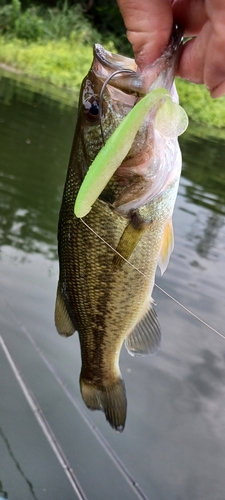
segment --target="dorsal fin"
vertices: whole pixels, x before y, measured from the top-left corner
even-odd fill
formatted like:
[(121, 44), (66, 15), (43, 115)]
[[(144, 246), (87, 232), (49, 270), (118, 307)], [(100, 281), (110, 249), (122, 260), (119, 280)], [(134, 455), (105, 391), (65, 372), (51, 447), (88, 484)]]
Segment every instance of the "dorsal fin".
[(128, 351), (132, 356), (137, 355), (142, 355), (153, 354), (159, 349), (161, 341), (161, 331), (156, 312), (152, 304), (150, 308), (147, 312), (142, 319), (131, 333), (127, 338), (125, 342), (125, 346)]

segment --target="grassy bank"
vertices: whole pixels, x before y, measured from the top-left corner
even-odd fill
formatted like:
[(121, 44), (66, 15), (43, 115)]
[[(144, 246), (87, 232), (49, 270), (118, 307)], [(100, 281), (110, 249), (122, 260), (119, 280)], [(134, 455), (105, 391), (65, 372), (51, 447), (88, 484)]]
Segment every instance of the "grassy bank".
[(183, 106), (189, 117), (191, 119), (196, 122), (210, 127), (225, 128), (225, 96), (221, 98), (217, 99), (212, 99), (209, 93), (206, 88), (202, 85), (197, 85), (187, 81), (176, 78), (176, 83), (177, 89), (179, 96), (180, 100), (180, 104)]
[[(14, 38), (8, 39), (2, 36), (0, 39), (0, 63), (3, 63), (35, 79), (40, 79), (60, 87), (68, 88), (75, 91), (78, 91), (81, 81), (89, 69), (92, 58), (93, 50), (91, 46), (75, 39), (65, 40), (67, 39), (31, 42)], [(220, 128), (225, 128), (225, 97), (213, 101), (207, 91), (203, 86), (192, 84), (188, 82), (177, 79), (177, 87), (180, 98), (180, 103), (185, 109), (190, 119), (199, 123)], [(109, 50), (113, 50), (113, 43), (108, 42), (107, 47)]]
[[(65, 1), (63, 9), (47, 9), (32, 7), (23, 12), (19, 0), (12, 0), (11, 5), (5, 5), (0, 11), (0, 64), (5, 65), (34, 79), (38, 79), (52, 84), (60, 88), (67, 88), (77, 92), (81, 82), (90, 67), (93, 51), (92, 46), (94, 42), (101, 42), (109, 51), (115, 51), (115, 38), (112, 42), (112, 34), (99, 34), (85, 17), (78, 6), (69, 9)], [(225, 129), (225, 97), (215, 100), (211, 98), (205, 87), (177, 79), (177, 87), (181, 104), (185, 109), (190, 119), (198, 123)]]
[(8, 40), (0, 37), (0, 63), (10, 66), (12, 70), (21, 71), (26, 75), (36, 79), (42, 79), (49, 83), (53, 84), (59, 87), (65, 87), (77, 91), (80, 85), (82, 79), (90, 66), (92, 58), (93, 50), (91, 46), (85, 46), (78, 41), (70, 41), (63, 39), (57, 41), (55, 40), (43, 42), (32, 42), (28, 43), (23, 40), (14, 39)]
[(23, 11), (21, 0), (12, 0), (10, 4), (6, 3), (2, 8), (0, 5), (0, 63), (35, 79), (40, 79), (60, 87), (66, 87), (73, 90), (77, 90), (91, 63), (93, 51), (92, 47), (95, 42), (104, 43), (109, 50), (114, 50), (114, 45), (108, 39), (100, 35), (83, 13), (80, 5), (69, 7), (68, 1), (61, 2), (61, 7), (49, 8), (43, 5), (32, 5)]

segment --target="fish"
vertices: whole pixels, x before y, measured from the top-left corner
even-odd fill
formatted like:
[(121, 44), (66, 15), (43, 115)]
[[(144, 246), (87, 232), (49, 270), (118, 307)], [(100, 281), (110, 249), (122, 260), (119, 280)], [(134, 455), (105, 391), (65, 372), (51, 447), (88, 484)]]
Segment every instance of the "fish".
[(168, 264), (174, 244), (172, 216), (178, 189), (182, 161), (177, 137), (169, 138), (162, 135), (156, 128), (157, 105), (153, 107), (139, 129), (127, 155), (93, 205), (89, 213), (82, 218), (76, 217), (74, 213), (74, 204), (81, 185), (92, 162), (123, 119), (141, 98), (151, 91), (163, 87), (170, 93), (174, 102), (178, 101), (174, 78), (182, 46), (182, 32), (178, 27), (174, 27), (170, 40), (159, 58), (141, 72), (133, 59), (107, 51), (99, 44), (95, 44), (92, 66), (81, 84), (77, 120), (59, 217), (58, 232), (59, 276), (55, 309), (55, 323), (58, 333), (67, 337), (78, 331), (81, 351), (80, 391), (85, 405), (92, 410), (102, 410), (111, 427), (120, 432), (124, 430), (127, 413), (127, 402), (125, 386), (119, 367), (119, 357), (124, 340), (127, 351), (132, 355), (153, 354), (160, 348), (161, 331), (152, 296), (157, 265), (164, 272)]

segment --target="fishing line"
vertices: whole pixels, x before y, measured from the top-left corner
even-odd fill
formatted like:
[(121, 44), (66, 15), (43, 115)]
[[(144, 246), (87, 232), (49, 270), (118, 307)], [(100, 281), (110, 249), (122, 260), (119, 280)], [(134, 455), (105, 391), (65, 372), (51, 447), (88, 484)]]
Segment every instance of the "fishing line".
[(124, 257), (113, 247), (103, 238), (96, 232), (95, 232), (93, 228), (91, 228), (81, 217), (80, 219), (87, 228), (95, 235), (107, 246), (115, 253), (127, 263), (135, 270), (140, 274), (146, 279), (147, 279), (147, 276), (140, 270), (136, 267)]
[(136, 72), (130, 69), (120, 69), (115, 71), (110, 75), (107, 78), (104, 82), (102, 86), (101, 91), (99, 97), (99, 113), (100, 127), (103, 143), (105, 146), (105, 140), (103, 128), (102, 124), (103, 110), (103, 95), (105, 91), (105, 89), (107, 85), (112, 78), (118, 74), (123, 73), (127, 73), (131, 74), (136, 75)]
[[(101, 446), (107, 454), (122, 476), (133, 490), (139, 500), (150, 500), (144, 492), (130, 472), (101, 432), (89, 417), (77, 399), (64, 382), (43, 351), (37, 344), (29, 330), (24, 325), (20, 320), (11, 306), (6, 300), (3, 295), (3, 300), (11, 315), (22, 332), (26, 337), (34, 348), (49, 370), (55, 378), (57, 382), (72, 404), (78, 413), (95, 437)], [(14, 367), (15, 363), (12, 363), (11, 356), (0, 333), (0, 346), (1, 344), (15, 374), (16, 369), (16, 378), (19, 372), (20, 378), (20, 382), (23, 381), (23, 390), (25, 382), (21, 372)], [(76, 487), (79, 487), (80, 495), (82, 492), (83, 496), (78, 496), (78, 500), (87, 500), (87, 499), (76, 477)], [(67, 461), (66, 468), (64, 465), (65, 473), (69, 472), (74, 474), (73, 470)], [(37, 403), (36, 402), (36, 408), (38, 408), (38, 414), (44, 415)], [(61, 449), (61, 454), (63, 454), (64, 462), (67, 460)], [(32, 394), (30, 388), (28, 394)], [(54, 442), (56, 442), (56, 438), (54, 435)], [(59, 460), (61, 464), (61, 459), (59, 456)], [(52, 436), (54, 432), (51, 430)], [(26, 388), (25, 386), (25, 392), (27, 392)]]
[[(219, 336), (225, 340), (225, 336), (223, 335), (218, 331), (190, 310), (176, 299), (158, 285), (155, 282), (155, 287), (161, 291), (164, 294), (188, 313), (194, 318)], [(140, 270), (130, 262), (113, 247), (103, 238), (81, 218), (80, 219), (85, 226), (97, 237), (107, 246), (122, 259), (131, 267), (140, 274), (146, 279), (148, 279), (148, 277)]]
[(156, 287), (167, 296), (182, 308), (201, 323), (205, 326), (207, 327), (215, 333), (225, 340), (225, 336), (208, 324), (194, 313), (181, 303), (172, 296), (158, 285), (156, 283), (155, 285)]
[(44, 415), (33, 393), (27, 383), (21, 371), (16, 364), (3, 338), (0, 333), (0, 345), (6, 357), (28, 403), (36, 419), (49, 443), (54, 453), (66, 475), (76, 495), (79, 500), (88, 500), (75, 474), (58, 441), (50, 425)]
[[(118, 69), (108, 76), (104, 82), (102, 86), (101, 91), (99, 97), (99, 112), (100, 128), (103, 144), (105, 145), (106, 141), (105, 140), (103, 128), (102, 124), (103, 110), (103, 96), (107, 85), (113, 77), (121, 73), (126, 73), (136, 75), (136, 72), (130, 69)], [(211, 330), (219, 336), (225, 340), (225, 336), (224, 336), (218, 331), (214, 328), (208, 324), (198, 316), (182, 304), (159, 286), (155, 284), (156, 287), (189, 314), (198, 321)], [(146, 275), (125, 258), (92, 228), (81, 218), (80, 219), (85, 226), (97, 237), (116, 254), (120, 256), (125, 262), (137, 272), (142, 275), (146, 279), (148, 279)]]

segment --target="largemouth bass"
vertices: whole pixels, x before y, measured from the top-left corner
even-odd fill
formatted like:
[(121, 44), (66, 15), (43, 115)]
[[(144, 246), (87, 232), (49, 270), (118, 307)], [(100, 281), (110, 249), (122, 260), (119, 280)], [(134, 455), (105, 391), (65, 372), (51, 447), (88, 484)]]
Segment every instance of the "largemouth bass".
[[(81, 86), (77, 124), (74, 137), (59, 219), (58, 236), (58, 245), (60, 269), (55, 312), (56, 328), (61, 335), (69, 336), (78, 331), (80, 341), (82, 364), (80, 379), (81, 396), (89, 409), (102, 409), (111, 426), (120, 432), (125, 427), (127, 406), (125, 387), (119, 368), (119, 357), (123, 341), (131, 355), (153, 353), (159, 346), (161, 337), (160, 328), (151, 297), (154, 284), (157, 264), (165, 272), (173, 246), (172, 214), (177, 193), (181, 169), (181, 156), (177, 138), (168, 139), (157, 130), (155, 121), (157, 110), (157, 104), (150, 112), (147, 118), (141, 126), (127, 155), (87, 215), (82, 220), (74, 215), (74, 203), (81, 184), (92, 162), (104, 144), (119, 124), (139, 99), (153, 90), (163, 87), (171, 93), (173, 100), (177, 99), (174, 83), (174, 76), (183, 38), (176, 28), (168, 45), (159, 59), (140, 73), (133, 59), (107, 52), (100, 44), (95, 44), (93, 63)], [(101, 89), (105, 83), (105, 87), (99, 104)], [(129, 73), (122, 73), (124, 69), (133, 71)], [(101, 118), (99, 110), (101, 104)]]

